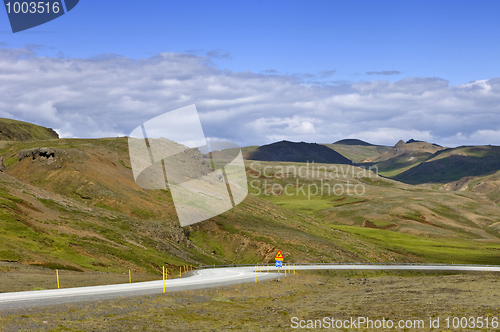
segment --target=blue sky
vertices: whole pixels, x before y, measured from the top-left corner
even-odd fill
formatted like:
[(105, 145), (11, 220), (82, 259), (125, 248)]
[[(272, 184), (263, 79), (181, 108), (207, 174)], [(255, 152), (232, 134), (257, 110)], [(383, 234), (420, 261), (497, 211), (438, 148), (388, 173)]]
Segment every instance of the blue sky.
[[(23, 50), (30, 53), (27, 61), (38, 62), (44, 57), (53, 61), (72, 62), (81, 67), (90, 60), (98, 63), (99, 54), (116, 54), (131, 62), (142, 58), (149, 61), (159, 54), (194, 55), (188, 75), (215, 75), (221, 85), (230, 78), (239, 80), (238, 98), (257, 98), (264, 95), (265, 91), (247, 90), (244, 84), (253, 82), (250, 75), (259, 75), (264, 81), (275, 80), (275, 85), (290, 84), (300, 89), (303, 99), (288, 102), (279, 91), (280, 106), (267, 104), (267, 116), (257, 110), (240, 113), (235, 107), (214, 109), (208, 105), (213, 96), (203, 93), (206, 99), (196, 97), (197, 87), (178, 94), (191, 96), (185, 102), (197, 102), (200, 113), (231, 112), (246, 120), (248, 130), (258, 125), (289, 129), (289, 134), (251, 131), (246, 138), (227, 132), (222, 138), (234, 140), (241, 144), (266, 143), (278, 139), (332, 140), (353, 135), (383, 144), (394, 144), (398, 135), (412, 133), (420, 137), (400, 137), (433, 140), (446, 145), (500, 143), (494, 137), (499, 129), (497, 95), (487, 97), (477, 91), (481, 85), (493, 94), (494, 78), (500, 77), (499, 55), (500, 1), (177, 1), (152, 1), (81, 0), (77, 7), (69, 13), (47, 24), (16, 34), (11, 32), (5, 11), (0, 11), (0, 42), (4, 50)], [(77, 109), (62, 109), (68, 103), (56, 98), (42, 102), (55, 108), (54, 118), (34, 115), (20, 107), (21, 98), (0, 106), (0, 115), (52, 126), (67, 136), (127, 135), (133, 124), (116, 124), (113, 128), (75, 129), (78, 124), (70, 122), (69, 113), (75, 118), (87, 117), (87, 123), (103, 121), (82, 106)], [(409, 87), (411, 95), (434, 95), (438, 89), (443, 95), (433, 110), (430, 100), (404, 98), (408, 105), (394, 99), (402, 86)], [(450, 114), (450, 99), (469, 108)], [(286, 110), (309, 102), (319, 103), (308, 109), (300, 108), (287, 114)], [(134, 118), (138, 121), (148, 120), (144, 116), (162, 113), (158, 107), (155, 112), (143, 113)], [(354, 95), (363, 99), (365, 104), (345, 104)], [(460, 117), (462, 124), (449, 124), (448, 118)], [(206, 129), (215, 137), (221, 133), (220, 129)], [(165, 108), (187, 106), (178, 101)], [(373, 118), (373, 102), (381, 116)], [(331, 105), (318, 115), (321, 103)], [(421, 105), (411, 114), (405, 111), (417, 104)], [(474, 90), (476, 94), (464, 93), (461, 88)], [(26, 88), (41, 89), (27, 82)], [(328, 135), (328, 126), (335, 129), (335, 133)], [(339, 115), (346, 124), (339, 127)], [(118, 111), (109, 109), (109, 118)], [(337, 103), (340, 94), (347, 99)], [(471, 113), (478, 112), (477, 118), (471, 119)], [(5, 76), (0, 83), (10, 84)], [(468, 82), (479, 82), (471, 88)], [(202, 70), (195, 63), (204, 63)], [(441, 129), (435, 124), (444, 121)], [(226, 101), (232, 97), (218, 96)], [(102, 103), (109, 103), (103, 95)], [(121, 62), (115, 58), (116, 67)], [(312, 88), (317, 93), (309, 95)], [(384, 97), (385, 103), (377, 104)], [(82, 90), (75, 85), (71, 89)], [(429, 116), (417, 116), (423, 112)], [(394, 111), (399, 106), (400, 114)]]
[[(38, 52), (52, 56), (59, 52), (72, 57), (89, 57), (101, 54), (113, 53), (137, 59), (162, 52), (195, 52), (200, 55), (217, 49), (221, 55), (229, 54), (230, 58), (213, 59), (218, 66), (236, 71), (258, 72), (271, 69), (283, 73), (297, 74), (336, 70), (330, 80), (372, 80), (383, 77), (392, 81), (405, 77), (440, 77), (454, 84), (500, 76), (498, 63), (500, 28), (500, 1), (467, 2), (461, 1), (208, 1), (155, 1), (81, 0), (76, 9), (63, 17), (25, 32), (11, 34), (5, 11), (1, 13), (0, 39), (12, 47), (21, 47), (28, 44), (39, 44), (55, 48)], [(366, 72), (400, 71), (399, 75), (367, 75)]]

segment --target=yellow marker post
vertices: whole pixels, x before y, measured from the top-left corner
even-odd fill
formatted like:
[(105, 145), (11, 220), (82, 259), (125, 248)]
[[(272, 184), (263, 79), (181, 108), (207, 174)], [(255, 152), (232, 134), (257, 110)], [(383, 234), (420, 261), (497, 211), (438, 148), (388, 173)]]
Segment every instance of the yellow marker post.
[(257, 283), (257, 266), (255, 266), (255, 283)]
[(129, 283), (131, 283), (131, 271), (129, 268)]
[(285, 270), (284, 268), (285, 272), (285, 278), (286, 276), (287, 270), (287, 266), (285, 263)]
[(165, 268), (163, 265), (163, 275), (162, 273), (163, 277), (163, 293), (165, 293)]
[(295, 263), (293, 266), (293, 272), (295, 276)]
[(60, 287), (59, 280), (58, 271), (56, 268), (56, 271), (57, 285), (58, 290)]
[(182, 267), (180, 267), (179, 274), (180, 272), (179, 277), (182, 277)]

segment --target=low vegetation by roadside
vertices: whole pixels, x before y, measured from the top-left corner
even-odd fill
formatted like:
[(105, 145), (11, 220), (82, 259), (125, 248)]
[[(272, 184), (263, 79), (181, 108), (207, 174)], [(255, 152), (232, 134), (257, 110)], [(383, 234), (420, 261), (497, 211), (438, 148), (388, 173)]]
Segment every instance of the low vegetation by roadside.
[[(55, 270), (38, 266), (34, 266), (15, 263), (10, 263), (0, 262), (0, 293), (11, 292), (40, 290), (53, 289), (57, 289), (57, 279)], [(125, 283), (129, 283), (129, 274), (125, 272), (121, 273), (114, 273), (93, 271), (83, 272), (64, 270), (58, 270), (60, 284), (60, 288), (66, 288), (92, 286)], [(140, 273), (132, 273), (131, 278), (132, 282), (137, 282), (157, 280), (161, 280), (163, 275)], [(178, 275), (169, 275), (170, 278), (178, 277)]]
[[(352, 317), (367, 317), (373, 319), (424, 321), (428, 325), (429, 317), (440, 318), (442, 322), (447, 317), (500, 317), (499, 302), (498, 274), (478, 273), (455, 274), (436, 272), (328, 271), (297, 271), (295, 275), (289, 275), (278, 283), (273, 281), (236, 285), (218, 288), (178, 292), (158, 295), (74, 304), (69, 304), (33, 309), (1, 312), (0, 325), (7, 331), (130, 331), (134, 330), (153, 331), (202, 331), (245, 330), (272, 331), (291, 330), (292, 319), (307, 320), (321, 320), (325, 317), (348, 320)], [(355, 328), (352, 331), (364, 331), (377, 329)]]

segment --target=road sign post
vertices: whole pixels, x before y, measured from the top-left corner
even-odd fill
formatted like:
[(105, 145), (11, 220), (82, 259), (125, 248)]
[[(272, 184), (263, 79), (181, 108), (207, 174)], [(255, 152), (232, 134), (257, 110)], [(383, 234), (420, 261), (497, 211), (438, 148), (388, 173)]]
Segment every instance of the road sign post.
[(278, 267), (278, 281), (279, 283), (280, 269), (282, 266), (282, 265), (284, 258), (282, 253), (281, 250), (278, 250), (277, 254), (275, 255), (276, 267)]
[(280, 269), (282, 266), (282, 261), (276, 261), (275, 264), (276, 267), (278, 267), (278, 283), (279, 281)]

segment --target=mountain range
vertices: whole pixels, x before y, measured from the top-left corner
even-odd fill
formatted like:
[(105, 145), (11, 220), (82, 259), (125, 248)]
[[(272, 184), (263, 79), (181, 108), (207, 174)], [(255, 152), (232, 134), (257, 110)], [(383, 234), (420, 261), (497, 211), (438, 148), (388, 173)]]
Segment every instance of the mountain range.
[[(306, 162), (344, 164), (354, 164), (358, 166), (376, 167), (380, 175), (409, 184), (445, 184), (467, 178), (471, 179), (476, 177), (489, 176), (500, 170), (500, 146), (462, 146), (454, 148), (443, 147), (439, 145), (411, 139), (406, 142), (400, 140), (393, 146), (376, 145), (357, 139), (344, 139), (331, 144), (299, 143), (284, 141), (258, 147), (253, 146), (243, 154), (247, 160), (255, 160), (281, 162)], [(336, 152), (327, 151), (325, 147)]]
[[(376, 145), (357, 140), (344, 140), (329, 144), (278, 142), (265, 146), (242, 147), (251, 192), (242, 203), (227, 212), (198, 224), (180, 228), (169, 190), (146, 190), (138, 187), (133, 179), (126, 138), (76, 139), (58, 138), (54, 131), (35, 125), (0, 118), (0, 156), (5, 167), (0, 172), (0, 260), (63, 269), (122, 273), (130, 269), (137, 272), (160, 273), (162, 265), (175, 272), (185, 265), (200, 265), (272, 262), (278, 248), (290, 262), (494, 262), (500, 247), (500, 176), (498, 172), (499, 148), (494, 146), (446, 148), (434, 144), (412, 140), (389, 146)], [(354, 196), (348, 191), (333, 195), (322, 194), (310, 197), (299, 192), (299, 186), (318, 185), (322, 179), (338, 185), (364, 186), (363, 196)], [(349, 170), (304, 179), (293, 173), (280, 174), (280, 167), (303, 167), (305, 161), (315, 161), (311, 168), (323, 165)], [(272, 184), (294, 188), (298, 195), (289, 196), (273, 191)], [(362, 171), (370, 167), (381, 175)]]

